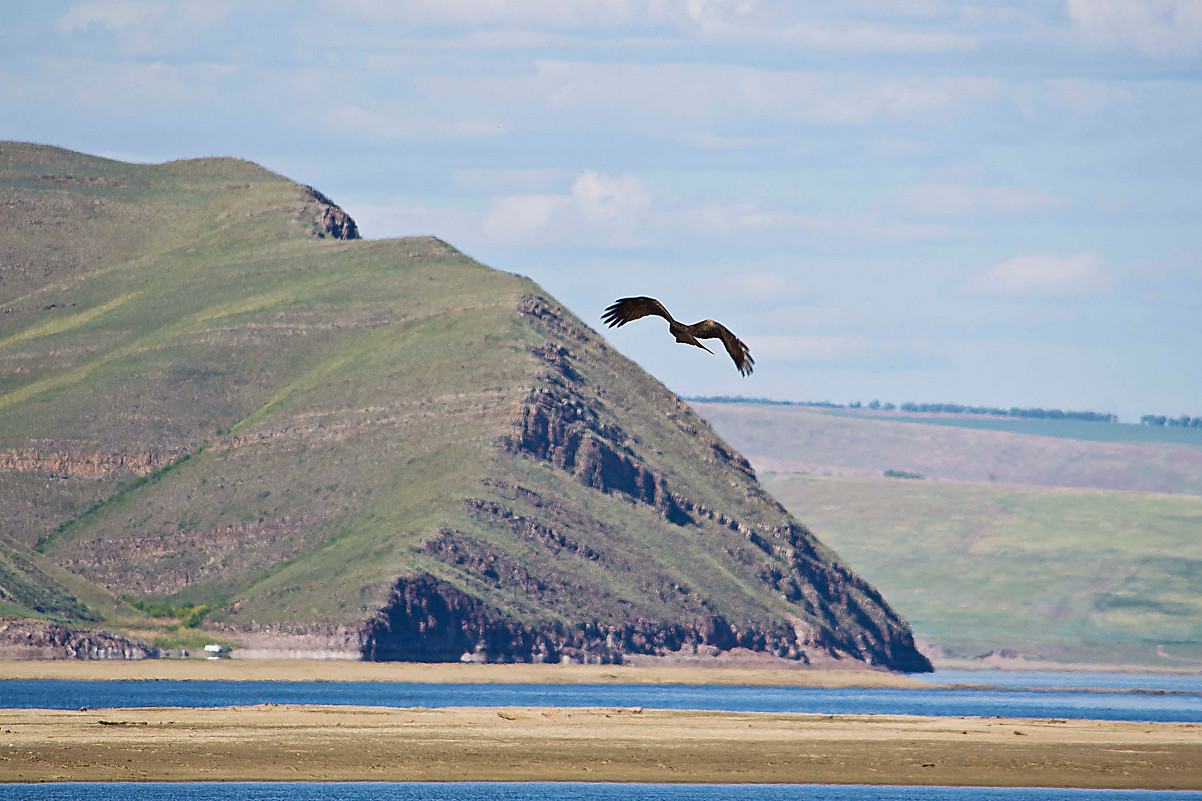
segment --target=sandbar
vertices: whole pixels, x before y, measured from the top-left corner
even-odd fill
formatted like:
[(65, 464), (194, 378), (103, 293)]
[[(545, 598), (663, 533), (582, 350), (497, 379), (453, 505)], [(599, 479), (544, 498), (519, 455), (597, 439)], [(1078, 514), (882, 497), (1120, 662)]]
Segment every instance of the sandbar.
[(328, 660), (151, 659), (147, 660), (66, 660), (0, 661), (0, 679), (153, 680), (370, 681), (462, 683), (643, 684), (858, 687), (924, 687), (929, 685), (907, 675), (867, 669), (798, 669), (674, 666), (497, 664), (365, 662)]
[(171, 708), (94, 710), (0, 709), (0, 780), (7, 782), (124, 781), (553, 781), (757, 783), (817, 783), (1163, 789), (1202, 790), (1202, 724), (872, 715), (828, 715), (620, 709), (494, 708), (416, 709), (296, 705), (260, 705), (217, 709)]

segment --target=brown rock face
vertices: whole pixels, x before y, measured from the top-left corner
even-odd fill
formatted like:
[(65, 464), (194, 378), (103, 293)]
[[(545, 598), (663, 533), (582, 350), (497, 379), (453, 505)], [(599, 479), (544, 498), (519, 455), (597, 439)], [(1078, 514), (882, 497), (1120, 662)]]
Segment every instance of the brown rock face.
[(434, 577), (424, 574), (398, 579), (388, 604), (363, 628), (362, 653), (364, 660), (438, 662), (464, 660), (498, 662), (560, 662), (620, 664), (626, 654), (663, 656), (683, 653), (715, 653), (739, 647), (808, 662), (795, 630), (783, 625), (766, 631), (753, 628), (738, 629), (717, 614), (696, 625), (637, 619), (618, 624), (583, 622), (572, 625), (549, 623), (529, 625), (513, 620)]
[(361, 238), (355, 221), (342, 209), (326, 196), (312, 187), (305, 185), (304, 190), (306, 195), (316, 201), (318, 205), (314, 221), (314, 235), (320, 238), (327, 237), (342, 240), (351, 240)]
[(158, 657), (158, 649), (146, 643), (98, 630), (79, 630), (42, 621), (16, 620), (0, 621), (0, 659), (63, 659), (100, 660), (105, 659), (134, 660)]

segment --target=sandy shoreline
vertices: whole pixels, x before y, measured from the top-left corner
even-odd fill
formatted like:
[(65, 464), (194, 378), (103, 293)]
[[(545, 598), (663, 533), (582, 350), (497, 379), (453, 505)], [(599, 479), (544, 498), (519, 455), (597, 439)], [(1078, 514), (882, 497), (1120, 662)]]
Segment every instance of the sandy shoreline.
[(738, 713), (658, 710), (524, 708), (443, 709), (262, 705), (224, 709), (0, 710), (0, 780), (8, 782), (83, 781), (541, 781), (817, 783), (1079, 787), (1202, 790), (1202, 726), (1195, 724), (893, 716)]
[(672, 666), (492, 664), (435, 663), (431, 664), (301, 660), (155, 660), (128, 661), (94, 660), (0, 661), (0, 679), (155, 680), (361, 681), (572, 684), (593, 683), (853, 687), (923, 687), (929, 685), (905, 675), (869, 670), (802, 670), (758, 668)]

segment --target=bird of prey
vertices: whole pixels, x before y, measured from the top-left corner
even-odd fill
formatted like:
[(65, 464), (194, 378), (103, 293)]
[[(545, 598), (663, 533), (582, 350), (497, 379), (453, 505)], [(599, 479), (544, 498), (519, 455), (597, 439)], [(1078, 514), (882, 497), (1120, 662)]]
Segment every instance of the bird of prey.
[(739, 372), (744, 376), (751, 375), (754, 363), (747, 345), (721, 324), (711, 319), (688, 325), (678, 322), (657, 299), (647, 297), (629, 297), (619, 299), (605, 310), (602, 320), (611, 327), (616, 327), (648, 315), (656, 315), (668, 320), (669, 330), (678, 343), (693, 345), (712, 353), (699, 339), (721, 339)]

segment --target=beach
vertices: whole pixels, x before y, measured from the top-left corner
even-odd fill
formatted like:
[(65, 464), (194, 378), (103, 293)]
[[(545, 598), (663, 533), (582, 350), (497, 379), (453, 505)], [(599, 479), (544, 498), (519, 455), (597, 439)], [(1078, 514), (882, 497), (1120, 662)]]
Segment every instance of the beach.
[(1171, 789), (1202, 790), (1202, 727), (1196, 724), (891, 716), (748, 713), (622, 709), (498, 708), (401, 709), (370, 707), (259, 705), (216, 709), (174, 708), (99, 710), (0, 710), (0, 779), (7, 782), (120, 781), (542, 781), (909, 784)]
[(374, 681), (450, 683), (656, 684), (847, 687), (927, 687), (921, 680), (906, 675), (867, 669), (837, 669), (823, 670), (735, 667), (436, 663), (371, 662), (331, 660), (148, 659), (144, 660), (54, 660), (0, 661), (0, 679), (148, 680), (301, 681)]
[[(437, 709), (303, 704), (261, 704), (236, 708), (0, 709), (0, 782), (120, 781), (542, 781), (897, 784), (1025, 786), (1202, 790), (1202, 724), (896, 715), (778, 713), (617, 708), (498, 707)], [(160, 680), (597, 684), (651, 684), (918, 688), (928, 686), (919, 678), (873, 670), (803, 670), (684, 666), (418, 664), (288, 660), (191, 660), (0, 662), (0, 679)]]

